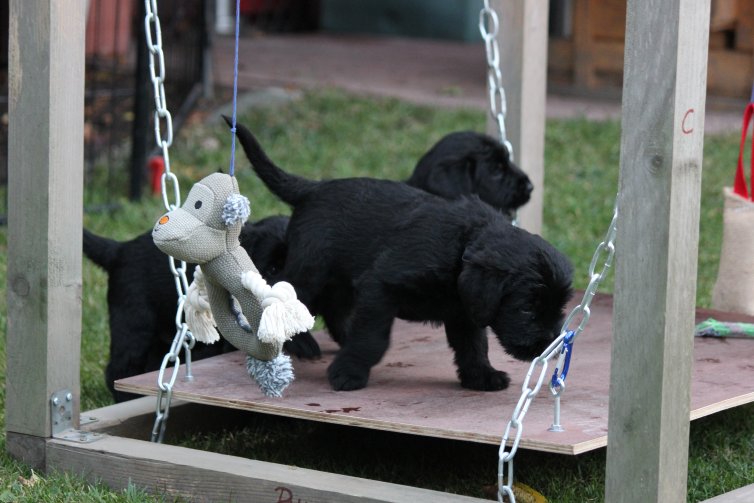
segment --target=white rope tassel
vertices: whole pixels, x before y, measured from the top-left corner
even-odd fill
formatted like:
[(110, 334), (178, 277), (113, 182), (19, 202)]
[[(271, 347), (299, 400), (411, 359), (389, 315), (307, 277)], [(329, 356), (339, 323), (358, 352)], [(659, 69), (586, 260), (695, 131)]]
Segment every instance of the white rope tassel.
[(242, 275), (242, 285), (249, 290), (258, 298), (263, 309), (257, 336), (263, 342), (283, 342), (290, 339), (296, 334), (311, 329), (314, 324), (314, 318), (297, 298), (295, 290), (291, 284), (286, 282), (279, 282), (270, 287), (264, 279), (257, 272), (249, 271)]
[(188, 289), (184, 308), (186, 323), (194, 337), (197, 341), (209, 344), (213, 343), (219, 340), (220, 336), (215, 327), (216, 325), (210, 306), (202, 271), (199, 266), (196, 266), (193, 280)]

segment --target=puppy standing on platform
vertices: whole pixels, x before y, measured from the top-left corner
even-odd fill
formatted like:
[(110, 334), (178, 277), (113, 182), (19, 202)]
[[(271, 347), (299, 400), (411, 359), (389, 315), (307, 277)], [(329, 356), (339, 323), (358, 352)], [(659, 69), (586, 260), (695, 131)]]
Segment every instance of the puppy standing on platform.
[(494, 369), (489, 362), (485, 327), (490, 326), (507, 353), (522, 360), (536, 356), (558, 336), (564, 315), (563, 310), (571, 294), (572, 268), (568, 259), (543, 239), (513, 226), (506, 217), (475, 197), (448, 201), (399, 182), (361, 178), (313, 181), (285, 173), (268, 158), (250, 131), (238, 124), (238, 138), (259, 177), (273, 193), (294, 208), (287, 232), (288, 254), (281, 278), (294, 284), (300, 299), (314, 313), (321, 314), (332, 336), (342, 346), (328, 370), (328, 379), (335, 390), (352, 390), (366, 387), (371, 369), (387, 351), (393, 318), (444, 324), (462, 386), (478, 390), (502, 390), (509, 385), (507, 373)]
[[(107, 385), (117, 402), (137, 396), (114, 391), (113, 381), (157, 369), (175, 334), (174, 312), (177, 300), (172, 274), (167, 267), (165, 256), (154, 246), (150, 231), (127, 242), (119, 242), (84, 231), (84, 254), (108, 273), (108, 307), (110, 318), (110, 358), (105, 372)], [(507, 152), (500, 143), (486, 135), (474, 132), (454, 132), (444, 136), (421, 157), (406, 183), (448, 199), (475, 194), (488, 204), (508, 214), (528, 201), (532, 187), (527, 176), (511, 161)], [(288, 218), (283, 216), (264, 218), (253, 224), (247, 224), (241, 234), (242, 245), (249, 253), (265, 279), (274, 282), (283, 266), (287, 252), (285, 234)], [(306, 332), (287, 342), (285, 348), (290, 354), (304, 358), (317, 358), (320, 354), (319, 346)], [(224, 342), (209, 346), (198, 343), (191, 355), (197, 360), (234, 349)], [(187, 271), (190, 282), (193, 274), (192, 265)]]

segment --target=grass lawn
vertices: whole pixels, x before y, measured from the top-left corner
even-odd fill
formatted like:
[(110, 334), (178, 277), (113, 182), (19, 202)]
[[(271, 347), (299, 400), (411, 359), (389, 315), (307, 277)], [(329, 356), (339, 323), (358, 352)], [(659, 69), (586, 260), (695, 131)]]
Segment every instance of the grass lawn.
[[(445, 132), (462, 129), (484, 130), (485, 118), (481, 112), (420, 107), (394, 100), (359, 98), (331, 91), (306, 94), (302, 100), (272, 109), (257, 109), (241, 115), (240, 120), (254, 131), (273, 159), (287, 169), (311, 178), (357, 176), (405, 179), (420, 155)], [(496, 479), (497, 447), (466, 444), (257, 415), (244, 428), (207, 434), (179, 436), (175, 443), (213, 451), (482, 497)], [(575, 287), (586, 286), (589, 261), (610, 220), (617, 186), (620, 132), (617, 122), (597, 123), (578, 119), (547, 122), (544, 236), (572, 258), (576, 271)], [(693, 422), (691, 426), (688, 501), (698, 501), (754, 482), (754, 406), (749, 405)], [(553, 502), (601, 501), (603, 497), (605, 449), (574, 457), (520, 451), (516, 458), (516, 479), (535, 488)], [(722, 186), (731, 184), (738, 148), (736, 135), (708, 138), (705, 147), (697, 304), (709, 307), (721, 240)], [(0, 501), (105, 501), (122, 502), (163, 501), (133, 487), (117, 493), (64, 475), (33, 476), (30, 470), (4, 454), (5, 435), (0, 438)], [(85, 260), (81, 375), (83, 411), (111, 403), (102, 377), (109, 344), (105, 274)], [(229, 164), (229, 133), (219, 122), (193, 124), (182, 131), (171, 152), (173, 170), (179, 175), (184, 195), (194, 181)], [(159, 198), (147, 198), (139, 204), (125, 202), (114, 214), (86, 214), (85, 225), (99, 234), (126, 240), (149, 229), (164, 209)], [(252, 219), (288, 212), (288, 208), (267, 192), (240, 153), (236, 174), (242, 191), (252, 201)], [(5, 285), (7, 244), (6, 228), (0, 229), (0, 281)], [(7, 332), (6, 297), (0, 297), (0, 331)], [(87, 185), (87, 201), (94, 202), (103, 188), (94, 182)], [(5, 381), (5, 340), (0, 341), (0, 380)], [(0, 423), (4, 424), (4, 390), (0, 394)], [(613, 284), (611, 277), (601, 291), (610, 292)], [(501, 432), (508, 421), (500, 417)]]

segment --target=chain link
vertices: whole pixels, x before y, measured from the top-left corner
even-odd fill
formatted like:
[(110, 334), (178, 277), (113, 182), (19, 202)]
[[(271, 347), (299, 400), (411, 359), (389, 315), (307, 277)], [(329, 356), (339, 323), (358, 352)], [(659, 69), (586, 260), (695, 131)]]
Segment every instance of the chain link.
[[(161, 181), (162, 198), (166, 211), (170, 211), (180, 206), (181, 202), (179, 182), (176, 176), (170, 170), (169, 148), (173, 141), (173, 128), (172, 117), (168, 109), (164, 84), (166, 74), (160, 22), (158, 14), (157, 0), (145, 0), (145, 34), (149, 60), (149, 71), (155, 99), (154, 126), (156, 146), (162, 151), (164, 162), (164, 171)], [(183, 350), (186, 356), (186, 380), (192, 380), (191, 365), (191, 351), (196, 341), (183, 320), (183, 308), (188, 288), (186, 273), (187, 263), (182, 261), (177, 268), (175, 258), (169, 256), (169, 267), (174, 277), (178, 300), (178, 305), (175, 318), (176, 334), (170, 350), (163, 359), (158, 376), (158, 391), (155, 421), (151, 437), (152, 442), (162, 442), (166, 427), (174, 384), (179, 371), (180, 363), (179, 352)], [(171, 363), (173, 365), (169, 380), (165, 380), (166, 370)], [(172, 186), (172, 203), (169, 197), (168, 186)]]
[(511, 161), (515, 159), (512, 145), (508, 139), (505, 124), (505, 119), (507, 112), (507, 107), (505, 91), (502, 82), (502, 73), (500, 69), (500, 53), (497, 38), (499, 30), (499, 19), (497, 13), (490, 5), (490, 0), (484, 0), (484, 5), (480, 12), (479, 21), (479, 29), (484, 42), (486, 56), (490, 115), (497, 125), (500, 142), (507, 148)]
[[(562, 350), (567, 337), (571, 344), (584, 329), (590, 317), (590, 306), (599, 286), (606, 276), (611, 266), (615, 251), (615, 240), (617, 232), (618, 202), (616, 197), (612, 220), (604, 239), (597, 247), (589, 267), (589, 284), (579, 305), (570, 312), (561, 329), (560, 334), (540, 356), (533, 360), (522, 386), (522, 393), (503, 434), (499, 450), (498, 483), (498, 501), (502, 503), (505, 496), (509, 502), (515, 503), (515, 497), (512, 490), (513, 480), (513, 459), (517, 451), (523, 430), (523, 421), (530, 405), (543, 383), (549, 360), (558, 353), (559, 357), (557, 367), (562, 369), (565, 354)], [(557, 388), (550, 383), (550, 390), (557, 399), (565, 388), (565, 382), (560, 378)], [(530, 388), (531, 378), (537, 366), (542, 366), (534, 388)], [(606, 254), (600, 273), (594, 272), (602, 254)], [(509, 450), (505, 450), (511, 435), (511, 430), (515, 430), (515, 436)], [(503, 478), (506, 463), (508, 475), (507, 482)], [(575, 320), (580, 322), (576, 329), (570, 329)]]
[[(523, 422), (530, 405), (544, 382), (549, 360), (558, 353), (557, 370), (562, 370), (571, 350), (563, 351), (565, 341), (570, 345), (586, 326), (591, 314), (590, 306), (599, 286), (607, 274), (614, 256), (618, 208), (616, 199), (612, 220), (605, 238), (597, 247), (589, 267), (589, 283), (580, 304), (569, 313), (562, 327), (559, 335), (539, 357), (533, 360), (522, 386), (522, 393), (503, 434), (499, 452), (498, 479), (498, 499), (500, 503), (507, 497), (509, 502), (515, 503), (515, 497), (512, 490), (513, 480), (513, 462), (523, 431)], [(500, 69), (500, 53), (497, 37), (500, 28), (499, 17), (490, 4), (490, 0), (485, 0), (479, 16), (479, 28), (485, 47), (486, 57), (490, 115), (497, 125), (500, 142), (505, 146), (512, 161), (514, 157), (512, 145), (507, 137), (505, 122), (507, 111), (506, 95), (502, 82), (502, 73)], [(549, 383), (550, 390), (556, 398), (556, 409), (561, 394), (565, 388), (565, 374)], [(531, 380), (537, 367), (541, 367), (534, 386), (530, 387)], [(597, 274), (596, 269), (602, 255), (606, 254), (601, 270)], [(515, 433), (510, 449), (506, 450), (512, 431)], [(507, 481), (503, 480), (507, 463)], [(574, 330), (569, 327), (577, 322), (578, 326)]]
[[(508, 140), (505, 120), (507, 112), (507, 103), (505, 91), (502, 81), (502, 73), (500, 67), (500, 52), (497, 37), (499, 30), (499, 19), (497, 13), (490, 5), (490, 0), (485, 0), (479, 16), (479, 29), (484, 42), (486, 56), (490, 114), (497, 127), (499, 141), (506, 149), (512, 163), (514, 159), (514, 153), (512, 143)], [(519, 225), (517, 212), (514, 212), (512, 223), (515, 227)]]

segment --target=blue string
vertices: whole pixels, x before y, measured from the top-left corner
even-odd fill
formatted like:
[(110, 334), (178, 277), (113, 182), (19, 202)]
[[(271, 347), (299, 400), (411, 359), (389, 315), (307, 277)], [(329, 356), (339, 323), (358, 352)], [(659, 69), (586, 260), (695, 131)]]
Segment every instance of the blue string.
[(237, 103), (238, 73), (239, 49), (240, 4), (240, 0), (236, 0), (235, 31), (235, 44), (234, 67), (233, 93), (232, 106), (232, 124), (231, 131), (232, 135), (230, 164), (229, 171), (230, 176), (234, 176), (235, 166), (236, 134)]

